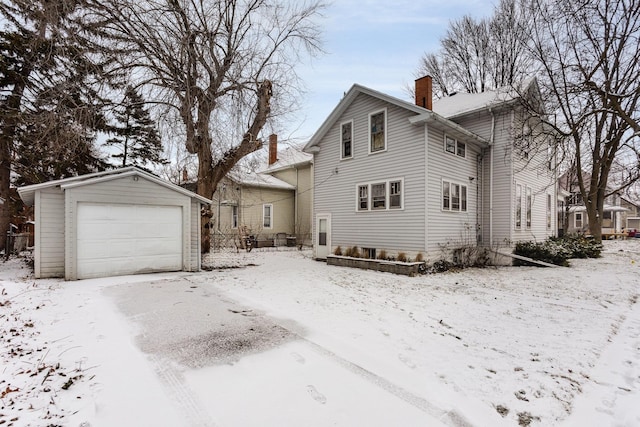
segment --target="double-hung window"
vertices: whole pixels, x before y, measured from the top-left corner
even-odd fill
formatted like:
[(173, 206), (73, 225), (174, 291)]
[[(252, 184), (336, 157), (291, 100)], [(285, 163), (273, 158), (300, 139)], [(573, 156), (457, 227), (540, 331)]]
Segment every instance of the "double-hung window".
[(263, 207), (263, 228), (269, 229), (272, 228), (272, 224), (273, 206), (272, 204), (264, 204)]
[(341, 130), (340, 134), (341, 142), (341, 159), (347, 159), (353, 157), (353, 121), (349, 121), (341, 124)]
[(369, 149), (370, 153), (373, 153), (386, 150), (386, 109), (369, 114)]
[(522, 186), (519, 184), (516, 185), (515, 208), (515, 229), (521, 229), (522, 219)]
[(372, 209), (386, 209), (386, 183), (378, 183), (374, 184), (371, 184), (372, 205)]
[(446, 211), (467, 212), (467, 186), (449, 181), (443, 179), (442, 184), (442, 210)]
[(526, 228), (529, 229), (531, 228), (532, 214), (532, 190), (529, 186), (526, 189)]
[(368, 198), (368, 185), (361, 185), (359, 186), (358, 187), (358, 210), (367, 210), (369, 209)]
[(367, 184), (361, 184), (357, 185), (357, 211), (387, 210), (396, 209), (403, 209), (403, 179), (393, 179), (391, 180), (379, 181)]
[(444, 148), (446, 152), (456, 155), (460, 157), (466, 157), (466, 144), (448, 135), (445, 135), (444, 142)]
[(233, 205), (232, 208), (232, 213), (231, 224), (233, 229), (239, 228), (238, 227), (238, 207), (237, 205)]
[(552, 221), (551, 222), (552, 214), (552, 195), (548, 194), (547, 193), (546, 214), (546, 219), (547, 229), (551, 229), (551, 225)]
[(391, 181), (389, 184), (389, 209), (397, 209), (401, 208), (402, 204), (402, 181)]

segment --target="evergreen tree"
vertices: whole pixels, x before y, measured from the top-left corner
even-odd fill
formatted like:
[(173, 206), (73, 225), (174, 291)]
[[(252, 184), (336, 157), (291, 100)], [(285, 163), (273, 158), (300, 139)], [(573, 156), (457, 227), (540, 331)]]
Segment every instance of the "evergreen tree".
[(144, 106), (144, 100), (133, 87), (127, 86), (123, 101), (119, 107), (114, 110), (115, 125), (110, 127), (110, 132), (116, 135), (106, 141), (105, 145), (115, 147), (119, 152), (110, 156), (115, 159), (119, 159), (119, 166), (125, 167), (133, 165), (143, 167), (146, 163), (159, 164), (164, 164), (168, 161), (162, 157), (163, 149), (159, 134), (149, 112)]
[[(12, 179), (19, 184), (34, 183), (53, 178), (60, 178), (104, 166), (93, 148), (96, 131), (104, 127), (101, 110), (104, 101), (97, 95), (98, 84), (102, 79), (103, 64), (96, 64), (95, 59), (99, 57), (113, 60), (104, 47), (92, 43), (89, 36), (99, 30), (100, 22), (86, 22), (85, 0), (0, 0), (0, 16), (3, 21), (0, 38), (0, 197), (8, 199)], [(9, 228), (10, 214), (6, 206), (0, 206), (0, 234)], [(62, 161), (66, 166), (56, 164)]]

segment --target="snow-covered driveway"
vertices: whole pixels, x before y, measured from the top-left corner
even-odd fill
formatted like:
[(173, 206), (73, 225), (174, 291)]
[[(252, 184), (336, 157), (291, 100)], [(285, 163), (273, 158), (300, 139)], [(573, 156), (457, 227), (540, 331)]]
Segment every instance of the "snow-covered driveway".
[[(212, 263), (248, 266), (193, 274), (179, 273), (67, 282), (30, 279), (13, 268), (2, 272), (0, 307), (4, 369), (0, 373), (1, 421), (15, 419), (14, 425), (42, 425), (45, 418), (55, 425), (109, 426), (114, 425), (220, 426), (431, 425), (640, 425), (640, 410), (635, 403), (640, 399), (640, 286), (640, 240), (607, 242), (604, 259), (572, 261), (572, 268), (541, 269), (532, 267), (475, 269), (413, 278), (328, 266), (300, 252), (254, 252), (225, 259), (213, 255)], [(71, 387), (60, 388), (74, 377)], [(11, 355), (19, 347), (23, 354)]]

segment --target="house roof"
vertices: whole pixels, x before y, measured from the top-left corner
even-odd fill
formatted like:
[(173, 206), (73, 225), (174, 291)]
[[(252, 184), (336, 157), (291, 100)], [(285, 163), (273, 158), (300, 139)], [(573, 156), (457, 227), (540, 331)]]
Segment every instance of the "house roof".
[(233, 174), (229, 174), (228, 177), (234, 181), (242, 185), (248, 186), (277, 189), (295, 190), (295, 186), (287, 183), (266, 173), (252, 173), (247, 175)]
[[(491, 90), (479, 93), (456, 93), (433, 102), (433, 111), (447, 118), (451, 119), (471, 113), (501, 106), (511, 103), (521, 97), (520, 93), (512, 87), (505, 87), (494, 90)], [(532, 78), (523, 82), (522, 86), (526, 92), (538, 90), (536, 78)]]
[(356, 98), (359, 94), (365, 94), (376, 98), (409, 111), (413, 112), (417, 115), (411, 119), (410, 123), (415, 125), (428, 122), (436, 123), (440, 126), (444, 127), (454, 136), (458, 138), (462, 137), (472, 139), (483, 145), (488, 145), (488, 141), (456, 124), (443, 116), (432, 111), (409, 102), (400, 99), (357, 84), (354, 84), (345, 95), (305, 146), (303, 151), (311, 153), (333, 125)]
[(269, 165), (261, 172), (264, 173), (270, 173), (286, 169), (309, 164), (313, 161), (313, 155), (304, 152), (298, 147), (291, 146), (279, 152), (277, 156), (279, 158), (273, 164)]
[(59, 187), (64, 190), (97, 183), (104, 182), (124, 177), (133, 176), (138, 176), (187, 196), (194, 198), (204, 204), (210, 204), (211, 200), (205, 198), (184, 188), (164, 180), (152, 174), (133, 166), (123, 168), (72, 177), (35, 184), (18, 188), (18, 193), (25, 204), (30, 205), (34, 204), (35, 194), (36, 191), (53, 187)]

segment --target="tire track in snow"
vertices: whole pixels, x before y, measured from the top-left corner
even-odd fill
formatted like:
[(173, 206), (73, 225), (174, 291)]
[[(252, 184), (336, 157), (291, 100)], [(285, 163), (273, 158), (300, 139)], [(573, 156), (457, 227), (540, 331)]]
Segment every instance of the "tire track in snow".
[(209, 416), (201, 407), (196, 397), (185, 384), (185, 380), (180, 371), (174, 368), (171, 363), (154, 355), (149, 355), (150, 359), (155, 367), (155, 371), (168, 393), (171, 399), (177, 402), (178, 406), (186, 417), (186, 425), (196, 427), (214, 427), (216, 426)]
[(298, 338), (311, 346), (313, 350), (322, 355), (329, 358), (348, 370), (378, 387), (383, 389), (415, 407), (449, 425), (459, 427), (471, 427), (474, 425), (468, 421), (459, 413), (452, 411), (446, 411), (434, 405), (425, 399), (362, 367), (340, 356), (328, 349), (297, 334)]

